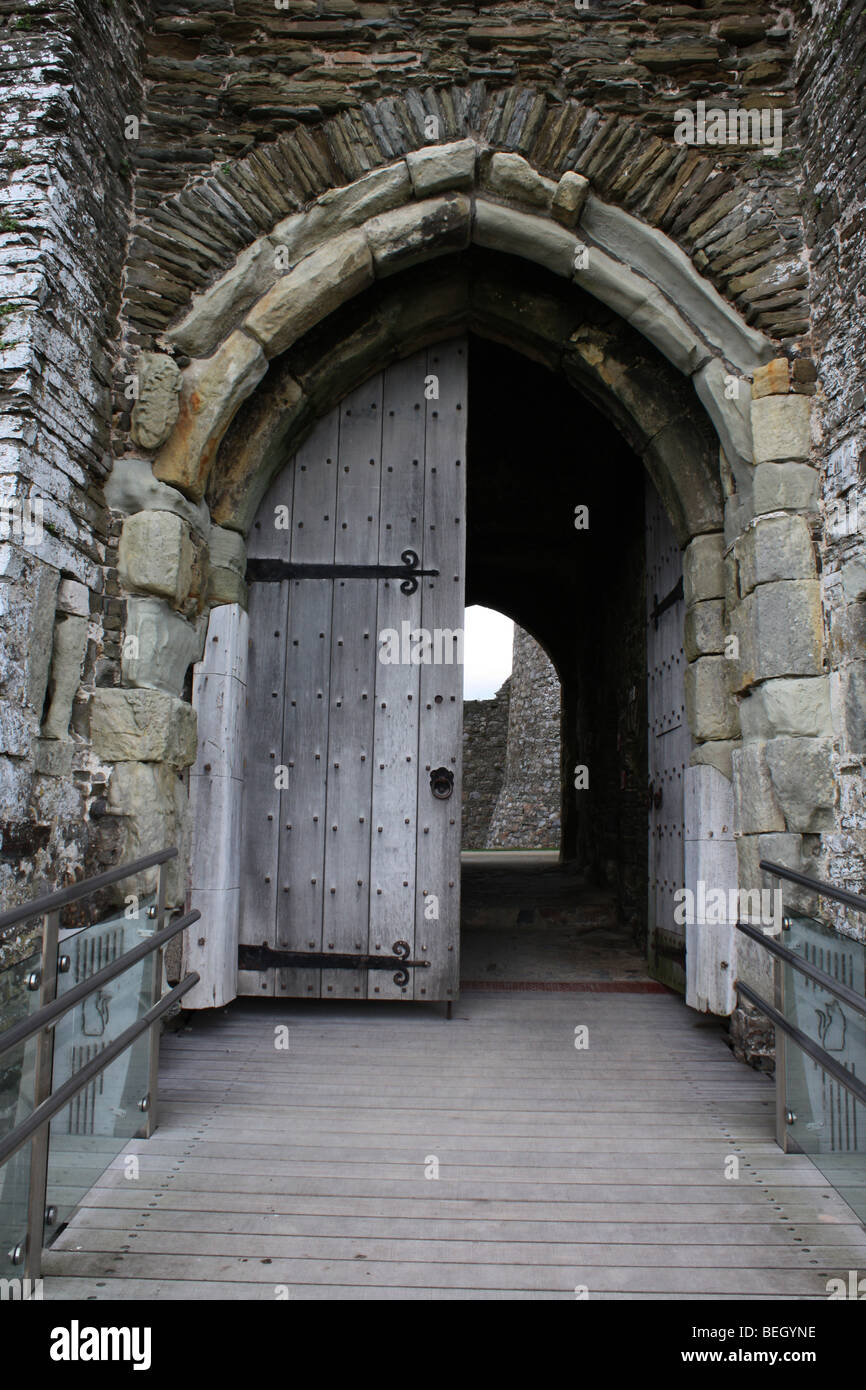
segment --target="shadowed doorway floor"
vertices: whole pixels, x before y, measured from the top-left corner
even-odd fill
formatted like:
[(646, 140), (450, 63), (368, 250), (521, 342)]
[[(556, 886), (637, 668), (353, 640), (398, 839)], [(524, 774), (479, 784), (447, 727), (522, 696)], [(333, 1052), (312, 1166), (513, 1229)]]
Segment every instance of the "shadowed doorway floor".
[(465, 852), (462, 856), (462, 907), (461, 974), (463, 987), (520, 983), (560, 985), (577, 983), (616, 984), (653, 987), (643, 955), (630, 932), (617, 923), (613, 891), (584, 885), (582, 878), (560, 863), (554, 851)]

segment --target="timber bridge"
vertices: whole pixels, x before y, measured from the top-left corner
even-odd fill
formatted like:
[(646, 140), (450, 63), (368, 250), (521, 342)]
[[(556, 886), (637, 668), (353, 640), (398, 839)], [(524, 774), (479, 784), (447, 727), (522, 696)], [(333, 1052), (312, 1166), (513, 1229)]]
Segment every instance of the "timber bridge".
[[(740, 924), (774, 965), (775, 1002), (751, 996), (777, 1029), (776, 1082), (732, 1057), (718, 1020), (689, 1009), (673, 991), (631, 968), (584, 980), (467, 982), (448, 1019), (438, 1003), (246, 998), (205, 1013), (176, 1013), (197, 978), (165, 985), (163, 955), (172, 938), (203, 925), (197, 909), (172, 919), (165, 906), (164, 871), (176, 852), (168, 849), (3, 915), (0, 926), (26, 913), (43, 915), (40, 950), (15, 968), (14, 1021), (0, 1037), (5, 1129), (0, 1142), (1, 1256), (6, 1277), (42, 1278), (48, 1299), (726, 1299), (825, 1300), (866, 1263), (863, 1101), (864, 947), (805, 914), (787, 916), (780, 939)], [(157, 893), (87, 927), (62, 927), (72, 908), (156, 865), (161, 869)], [(862, 897), (814, 884), (850, 910), (866, 910)], [(791, 880), (790, 872), (768, 863), (769, 873)]]

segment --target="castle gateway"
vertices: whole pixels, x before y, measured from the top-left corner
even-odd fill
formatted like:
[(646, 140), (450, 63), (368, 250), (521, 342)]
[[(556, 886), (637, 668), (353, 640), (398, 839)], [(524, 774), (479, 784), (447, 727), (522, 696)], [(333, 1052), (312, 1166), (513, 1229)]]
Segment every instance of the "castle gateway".
[[(726, 919), (710, 933), (675, 916), (679, 891), (765, 889), (761, 858), (850, 886), (864, 876), (863, 561), (862, 511), (861, 316), (862, 217), (851, 167), (858, 84), (832, 86), (819, 21), (795, 23), (789, 11), (600, 6), (485, 4), (419, 11), (389, 4), (151, 6), (131, 2), (46, 15), (32, 4), (4, 23), (10, 68), (5, 145), (3, 340), (5, 395), (2, 703), (2, 888), (7, 905), (169, 844), (180, 850), (166, 883), (167, 907), (202, 911), (169, 973), (199, 972), (187, 1006), (202, 1010), (251, 993), (453, 1001), (459, 988), (460, 638), (464, 602), (498, 608), (535, 637), (562, 683), (561, 856), (609, 885), (653, 972), (697, 1009), (729, 1018), (738, 1049), (755, 1058), (767, 1053), (767, 1031), (742, 989), (766, 986), (766, 957)], [(839, 6), (838, 36), (857, 26)], [(3, 941), (6, 961), (28, 944)]]

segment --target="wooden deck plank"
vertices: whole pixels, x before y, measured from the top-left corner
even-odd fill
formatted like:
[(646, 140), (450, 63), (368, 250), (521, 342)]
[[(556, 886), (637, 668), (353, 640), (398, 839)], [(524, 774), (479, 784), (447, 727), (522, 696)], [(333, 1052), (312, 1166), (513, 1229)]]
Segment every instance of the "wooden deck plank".
[[(120, 1155), (91, 1190), (45, 1260), (45, 1297), (273, 1299), (282, 1285), (293, 1299), (573, 1299), (575, 1285), (587, 1284), (592, 1298), (825, 1299), (827, 1278), (866, 1264), (866, 1235), (853, 1213), (804, 1155), (783, 1155), (774, 1144), (773, 1085), (733, 1060), (720, 1034), (670, 995), (478, 994), (461, 997), (452, 1022), (419, 1005), (244, 1001), (163, 1039), (161, 1127), (150, 1141), (134, 1140), (124, 1153), (139, 1156), (139, 1180), (130, 1182)], [(62, 1156), (70, 1191), (86, 1162), (70, 1145)], [(290, 1050), (275, 1056), (272, 1030), (278, 1021), (290, 1024)], [(590, 1052), (573, 1049), (574, 1023), (590, 1026)], [(725, 1159), (734, 1152), (741, 1162), (739, 1179), (724, 1179)], [(440, 1159), (438, 1181), (423, 1177), (430, 1154)]]

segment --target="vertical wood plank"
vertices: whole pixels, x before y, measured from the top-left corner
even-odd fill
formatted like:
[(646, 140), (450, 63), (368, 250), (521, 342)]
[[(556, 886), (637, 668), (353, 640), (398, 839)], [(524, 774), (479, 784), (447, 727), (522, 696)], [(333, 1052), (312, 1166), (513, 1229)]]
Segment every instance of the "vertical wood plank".
[[(375, 690), (377, 593), (380, 580), (335, 579), (333, 590), (325, 845), (324, 951), (362, 953), (368, 936), (373, 729), (373, 700)], [(335, 545), (336, 563), (373, 564), (378, 563), (383, 381), (381, 374), (346, 398), (339, 409), (340, 426)], [(364, 995), (363, 973), (322, 970), (322, 997), (344, 998)]]
[(655, 966), (655, 943), (673, 949), (685, 946), (685, 928), (675, 921), (676, 892), (684, 886), (684, 780), (691, 750), (691, 737), (685, 714), (684, 684), (685, 662), (683, 643), (684, 599), (678, 600), (659, 616), (657, 627), (650, 617), (655, 600), (664, 601), (682, 575), (681, 553), (673, 529), (657, 492), (648, 477), (646, 481), (646, 570), (648, 706), (648, 774), (656, 797), (661, 791), (661, 802), (649, 810), (649, 890), (648, 939), (650, 962), (658, 976), (678, 988), (683, 988), (685, 973), (671, 957), (660, 956)]
[[(402, 658), (404, 623), (413, 632), (421, 623), (422, 589), (405, 596), (397, 579), (383, 579), (378, 584), (371, 831), (370, 900), (368, 951), (390, 955), (395, 941), (405, 940), (415, 954), (415, 899), (420, 668), (411, 662), (384, 662), (383, 632), (397, 633)], [(410, 549), (421, 557), (423, 546), (426, 408), (424, 395), (427, 355), (425, 350), (389, 368), (384, 377), (381, 499), (379, 530), (379, 563), (400, 564), (403, 550)], [(391, 972), (369, 971), (367, 991), (369, 998), (413, 998), (413, 985), (398, 986)]]
[[(416, 999), (453, 999), (459, 991), (460, 861), (462, 774), (462, 662), (434, 661), (420, 667), (421, 718), (418, 763), (418, 809), (416, 935), (418, 957), (431, 960), (431, 968), (413, 972)], [(465, 562), (465, 499), (468, 348), (464, 338), (429, 349), (427, 372), (439, 379), (439, 398), (427, 402), (423, 568), (439, 569), (439, 577), (423, 579), (422, 626), (433, 635), (462, 632), (464, 620)], [(430, 772), (440, 766), (454, 773), (453, 795), (447, 800), (436, 800), (431, 791)], [(458, 644), (448, 638), (442, 641), (442, 656), (447, 645), (452, 656)], [(438, 917), (432, 916), (432, 899), (438, 902)]]
[[(284, 687), (285, 642), (288, 613), (288, 583), (251, 584), (249, 602), (250, 628), (244, 768), (244, 822), (245, 852), (242, 858), (240, 943), (275, 945), (278, 865), (278, 831), (282, 796), (275, 785), (275, 771), (281, 760)], [(238, 971), (238, 993), (273, 994), (274, 972)]]
[[(283, 797), (279, 839), (280, 852), (277, 944), (286, 950), (322, 951), (326, 802), (325, 778), (327, 766), (333, 581), (326, 579), (290, 580), (289, 630), (286, 648), (283, 759), (288, 768), (289, 787)], [(294, 459), (290, 557), (295, 562), (334, 562), (339, 432), (338, 410), (321, 419)], [(278, 970), (276, 993), (289, 996), (319, 997), (322, 972), (306, 968)]]

